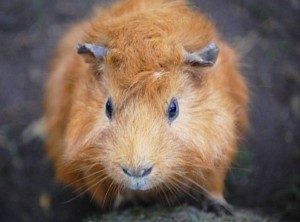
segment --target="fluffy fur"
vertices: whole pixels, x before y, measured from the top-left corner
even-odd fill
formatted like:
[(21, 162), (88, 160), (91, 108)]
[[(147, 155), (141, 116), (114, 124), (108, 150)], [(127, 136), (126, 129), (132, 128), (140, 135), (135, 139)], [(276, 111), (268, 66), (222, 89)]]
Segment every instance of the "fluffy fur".
[[(88, 191), (95, 200), (103, 207), (117, 206), (124, 201), (144, 200), (143, 201), (163, 200), (170, 203), (188, 196), (197, 197), (197, 193), (202, 193), (206, 198), (225, 204), (223, 193), (225, 176), (237, 152), (237, 143), (247, 125), (247, 112), (248, 90), (238, 68), (238, 62), (235, 54), (229, 46), (220, 40), (214, 26), (206, 18), (183, 1), (151, 0), (126, 0), (106, 9), (99, 9), (91, 20), (74, 25), (61, 41), (54, 57), (46, 87), (45, 114), (47, 137), (46, 143), (48, 155), (53, 159), (57, 178), (80, 192)], [(184, 51), (194, 52), (204, 47), (211, 42), (215, 42), (221, 50), (215, 66), (210, 67), (193, 66), (184, 62)], [(107, 47), (109, 51), (103, 62), (87, 55), (81, 56), (76, 53), (77, 43), (90, 43)], [(122, 167), (134, 169), (153, 165), (153, 170), (148, 176), (141, 179), (130, 178), (123, 173)], [(168, 106), (172, 98), (178, 98), (179, 116), (172, 123), (168, 123), (167, 112)], [(105, 105), (108, 98), (112, 99), (114, 111), (112, 121), (105, 116)], [(141, 184), (142, 191), (131, 189), (133, 184)]]

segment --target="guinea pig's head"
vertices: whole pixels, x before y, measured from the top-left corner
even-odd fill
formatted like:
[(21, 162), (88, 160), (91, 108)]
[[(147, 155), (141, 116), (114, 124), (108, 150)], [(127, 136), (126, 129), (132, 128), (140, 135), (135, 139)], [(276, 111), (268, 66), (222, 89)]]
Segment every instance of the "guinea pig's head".
[(203, 41), (202, 45), (196, 50), (190, 50), (175, 42), (151, 36), (147, 38), (137, 38), (131, 41), (119, 35), (120, 39), (105, 45), (87, 43), (78, 46), (78, 53), (84, 56), (90, 71), (81, 75), (86, 75), (78, 85), (76, 103), (72, 108), (73, 115), (67, 130), (68, 158), (80, 159), (79, 163), (86, 163), (80, 170), (85, 174), (89, 174), (88, 170), (95, 168), (93, 174), (99, 176), (99, 183), (107, 177), (116, 185), (133, 190), (149, 190), (158, 188), (167, 184), (178, 184), (192, 171), (200, 175), (202, 170), (213, 167), (218, 159), (222, 158), (224, 147), (229, 147), (228, 140), (231, 136), (232, 122), (232, 117), (228, 112), (226, 104), (214, 82), (216, 75), (213, 70), (218, 68), (216, 62), (219, 52), (218, 46), (214, 43), (209, 41)]
[(78, 108), (74, 108), (74, 124), (69, 126), (69, 138), (76, 138), (77, 146), (69, 148), (70, 152), (78, 153), (90, 167), (85, 166), (84, 170), (99, 166), (99, 175), (110, 178), (116, 185), (133, 190), (149, 190), (163, 185), (178, 183), (192, 171), (201, 174), (201, 170), (212, 167), (217, 159), (223, 155), (221, 147), (229, 146), (228, 142), (232, 121), (220, 96), (211, 79), (214, 74), (210, 73), (218, 56), (218, 48), (213, 42), (190, 54), (185, 50), (171, 50), (176, 53), (164, 60), (152, 60), (151, 64), (139, 59), (151, 58), (150, 54), (144, 53), (135, 58), (132, 54), (130, 60), (126, 60), (127, 56), (122, 52), (97, 45), (83, 44), (78, 47), (78, 52), (87, 56), (92, 56), (98, 60), (98, 65), (93, 64), (92, 73), (82, 90), (86, 91), (78, 104)]

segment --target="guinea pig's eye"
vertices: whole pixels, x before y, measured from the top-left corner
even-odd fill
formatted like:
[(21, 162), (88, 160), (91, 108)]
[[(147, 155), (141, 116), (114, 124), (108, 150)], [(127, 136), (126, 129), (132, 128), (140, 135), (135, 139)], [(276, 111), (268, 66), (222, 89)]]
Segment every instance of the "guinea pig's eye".
[(177, 117), (179, 113), (179, 109), (177, 99), (173, 98), (170, 103), (168, 109), (168, 116), (169, 122), (170, 122), (174, 121)]
[(109, 98), (106, 103), (106, 108), (105, 112), (107, 117), (110, 119), (112, 118), (113, 111), (113, 107), (111, 99)]

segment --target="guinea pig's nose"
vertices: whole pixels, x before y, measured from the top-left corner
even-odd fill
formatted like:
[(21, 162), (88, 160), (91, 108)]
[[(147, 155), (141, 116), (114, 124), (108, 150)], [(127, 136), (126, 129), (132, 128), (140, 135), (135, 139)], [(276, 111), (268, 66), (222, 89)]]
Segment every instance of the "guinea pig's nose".
[(145, 168), (134, 170), (130, 170), (126, 168), (124, 168), (122, 167), (123, 172), (128, 176), (133, 177), (144, 177), (150, 174), (152, 170), (152, 167)]

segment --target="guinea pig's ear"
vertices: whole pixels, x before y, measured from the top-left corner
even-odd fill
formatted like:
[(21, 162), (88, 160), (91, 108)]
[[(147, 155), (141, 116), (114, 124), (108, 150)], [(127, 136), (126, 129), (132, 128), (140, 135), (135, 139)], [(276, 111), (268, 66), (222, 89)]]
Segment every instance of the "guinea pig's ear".
[(78, 44), (77, 49), (77, 53), (83, 56), (86, 62), (89, 63), (94, 62), (95, 60), (99, 61), (103, 61), (107, 53), (107, 48), (98, 45), (86, 43), (84, 44)]
[(218, 58), (219, 50), (218, 46), (214, 43), (210, 43), (209, 45), (204, 48), (192, 53), (188, 52), (185, 52), (184, 56), (185, 62), (193, 65), (206, 66), (213, 66)]

